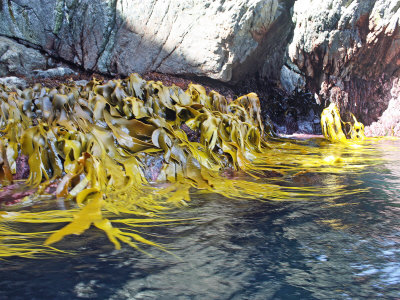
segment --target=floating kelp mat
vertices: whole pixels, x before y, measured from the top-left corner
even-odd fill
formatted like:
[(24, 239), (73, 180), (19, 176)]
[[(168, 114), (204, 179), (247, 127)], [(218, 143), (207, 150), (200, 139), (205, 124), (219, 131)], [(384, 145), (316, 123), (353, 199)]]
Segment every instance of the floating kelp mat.
[[(161, 82), (145, 81), (135, 73), (125, 79), (102, 82), (94, 79), (82, 87), (73, 82), (51, 89), (38, 85), (22, 90), (0, 85), (0, 178), (3, 192), (7, 197), (24, 196), (14, 201), (0, 200), (0, 258), (15, 256), (29, 257), (69, 252), (57, 248), (57, 242), (70, 235), (79, 235), (94, 226), (104, 232), (117, 250), (124, 244), (143, 252), (144, 245), (158, 247), (161, 251), (171, 251), (141, 234), (140, 228), (181, 224), (192, 220), (171, 217), (171, 212), (187, 207), (193, 194), (212, 193), (231, 200), (242, 199), (265, 201), (311, 201), (369, 192), (357, 182), (357, 174), (367, 167), (380, 163), (373, 154), (370, 145), (375, 141), (364, 137), (362, 124), (355, 119), (353, 123), (342, 123), (337, 107), (331, 106), (324, 111), (322, 118), (323, 138), (300, 140), (278, 137), (267, 120), (262, 120), (259, 100), (256, 94), (251, 93), (231, 101), (214, 91), (207, 93), (201, 85), (190, 84), (186, 91), (176, 86), (164, 86)], [(350, 180), (347, 174), (354, 174)], [(29, 168), (23, 165), (24, 160)]]

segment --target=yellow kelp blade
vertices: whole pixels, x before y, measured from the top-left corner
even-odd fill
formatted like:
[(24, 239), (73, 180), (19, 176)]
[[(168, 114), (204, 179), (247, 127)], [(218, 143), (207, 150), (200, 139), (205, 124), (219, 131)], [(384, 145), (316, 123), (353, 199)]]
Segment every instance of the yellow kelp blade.
[[(213, 90), (207, 94), (206, 88), (191, 83), (186, 91), (176, 86), (168, 87), (159, 82), (145, 81), (135, 73), (126, 78), (104, 82), (94, 79), (85, 86), (64, 85), (51, 89), (36, 85), (23, 91), (13, 91), (0, 84), (0, 120), (1, 184), (6, 185), (12, 182), (19, 153), (25, 154), (30, 167), (27, 184), (37, 188), (37, 198), (53, 186), (59, 201), (75, 201), (71, 208), (63, 211), (46, 209), (35, 212), (18, 212), (13, 215), (0, 213), (0, 224), (59, 224), (59, 231), (40, 234), (34, 237), (46, 239), (45, 245), (32, 244), (32, 248), (45, 250), (68, 235), (79, 235), (93, 226), (103, 230), (117, 249), (125, 243), (137, 249), (142, 244), (164, 248), (138, 234), (130, 232), (131, 227), (173, 224), (179, 220), (163, 218), (171, 209), (188, 205), (192, 193), (215, 193), (230, 198), (271, 200), (278, 201), (304, 200), (364, 192), (360, 189), (347, 190), (338, 177), (341, 173), (360, 170), (371, 161), (362, 155), (366, 142), (356, 151), (350, 152), (356, 144), (348, 143), (343, 128), (349, 125), (341, 121), (339, 110), (332, 104), (324, 111), (321, 120), (322, 130), (328, 140), (339, 143), (312, 147), (292, 141), (277, 139), (270, 128), (264, 128), (261, 118), (260, 102), (256, 94), (251, 93), (230, 101)], [(311, 174), (325, 174), (330, 176), (323, 185), (294, 184)], [(353, 138), (363, 139), (363, 127), (354, 117), (349, 135)], [(9, 227), (0, 227), (0, 239), (7, 242), (8, 248), (13, 244)], [(24, 247), (29, 250), (30, 235), (26, 234), (23, 241), (15, 244), (13, 255)], [(240, 172), (243, 178), (226, 178), (224, 172)], [(146, 160), (157, 164), (155, 174), (150, 174)], [(148, 181), (161, 181), (164, 187), (150, 186)]]
[[(137, 210), (129, 206), (121, 207), (121, 202), (115, 208), (112, 202), (108, 203), (102, 199), (102, 195), (94, 189), (91, 191), (84, 190), (78, 198), (79, 203), (85, 197), (85, 204), (83, 208), (63, 211), (51, 211), (34, 213), (28, 212), (19, 212), (1, 213), (0, 225), (0, 257), (20, 256), (33, 258), (48, 254), (57, 254), (69, 253), (51, 246), (58, 242), (68, 235), (79, 235), (91, 227), (92, 225), (104, 231), (109, 239), (114, 245), (116, 249), (120, 249), (122, 242), (134, 248), (147, 254), (149, 254), (140, 247), (140, 243), (156, 247), (163, 251), (171, 254), (168, 249), (161, 245), (143, 237), (137, 229), (143, 227), (164, 226), (189, 222), (189, 219), (180, 219), (168, 218), (168, 216), (161, 216), (156, 213)], [(62, 228), (55, 231), (28, 233), (19, 232), (4, 224), (6, 223), (13, 224), (58, 224), (62, 225), (68, 223)], [(161, 191), (159, 198), (169, 199), (173, 193), (169, 190), (164, 192), (165, 189), (157, 189)], [(105, 204), (114, 208), (108, 211), (101, 208)], [(114, 214), (113, 210), (117, 211), (118, 215)], [(132, 219), (132, 214), (138, 217)], [(46, 239), (44, 245), (42, 239)], [(176, 199), (180, 198), (175, 195)]]
[(339, 110), (335, 104), (331, 103), (328, 108), (324, 109), (321, 116), (321, 122), (322, 132), (325, 138), (333, 142), (341, 142), (346, 141), (346, 137), (342, 129), (341, 120)]
[(350, 136), (352, 140), (363, 140), (366, 138), (364, 132), (364, 125), (360, 122), (358, 122), (356, 118), (352, 113), (351, 115), (353, 119), (353, 124), (350, 124)]
[[(121, 241), (137, 249), (140, 249), (134, 241), (158, 247), (162, 250), (167, 251), (163, 247), (142, 237), (138, 234), (134, 234), (129, 232), (125, 232), (117, 228), (113, 227), (112, 223), (102, 215), (102, 208), (105, 203), (102, 197), (102, 194), (93, 189), (90, 196), (86, 196), (86, 191), (80, 192), (85, 194), (87, 204), (74, 216), (74, 220), (63, 228), (54, 233), (45, 241), (45, 245), (50, 245), (59, 241), (64, 237), (71, 234), (80, 235), (92, 225), (93, 225), (104, 231), (107, 235), (110, 241), (114, 244), (116, 249), (120, 249), (121, 247), (120, 241)], [(146, 221), (149, 222), (148, 218)]]
[(16, 256), (27, 258), (43, 258), (48, 255), (53, 254), (71, 254), (71, 251), (63, 251), (53, 247), (49, 246), (43, 245), (43, 237), (52, 232), (20, 232), (12, 227), (5, 224), (0, 224), (0, 259), (9, 258), (7, 257)]
[(88, 203), (74, 216), (74, 220), (63, 228), (54, 233), (45, 241), (45, 245), (50, 245), (59, 241), (66, 235), (74, 234), (79, 235), (89, 228), (91, 224), (102, 221), (103, 218), (101, 212), (102, 206), (103, 204), (102, 195), (97, 191), (87, 199)]
[(342, 121), (338, 107), (332, 102), (328, 107), (323, 110), (321, 117), (321, 122), (322, 132), (325, 138), (333, 142), (346, 142), (347, 140), (346, 134), (343, 131), (342, 123), (343, 124), (349, 127), (348, 135), (349, 139), (354, 140), (365, 140), (364, 129), (364, 125), (357, 120), (353, 114), (351, 114), (352, 120), (353, 118), (353, 123), (349, 122), (344, 122)]

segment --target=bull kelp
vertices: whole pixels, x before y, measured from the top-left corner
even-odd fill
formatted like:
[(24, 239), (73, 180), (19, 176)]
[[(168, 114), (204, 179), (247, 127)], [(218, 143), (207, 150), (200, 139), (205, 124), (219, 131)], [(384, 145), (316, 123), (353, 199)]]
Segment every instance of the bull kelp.
[[(13, 184), (23, 185), (28, 189), (34, 189), (34, 193), (24, 198), (19, 209), (0, 211), (0, 257), (17, 256), (32, 257), (41, 254), (64, 252), (53, 245), (68, 235), (82, 233), (92, 226), (102, 229), (118, 250), (122, 242), (143, 252), (141, 245), (146, 244), (168, 251), (165, 247), (146, 238), (138, 231), (142, 227), (169, 225), (190, 221), (168, 217), (173, 207), (186, 206), (194, 193), (216, 193), (231, 199), (252, 199), (281, 201), (300, 200), (311, 201), (319, 197), (327, 197), (332, 201), (345, 194), (366, 192), (362, 188), (347, 189), (339, 175), (350, 170), (356, 172), (365, 165), (367, 148), (359, 146), (361, 142), (332, 144), (321, 139), (313, 146), (305, 142), (279, 138), (269, 125), (265, 126), (260, 115), (260, 103), (256, 94), (251, 93), (231, 101), (214, 91), (207, 93), (204, 87), (191, 83), (186, 91), (176, 86), (164, 86), (161, 82), (145, 81), (135, 73), (125, 79), (103, 82), (93, 79), (84, 86), (77, 85), (73, 82), (51, 89), (38, 84), (24, 90), (12, 89), (0, 85), (0, 138), (1, 162), (0, 178), (3, 189)], [(322, 120), (323, 132), (329, 140), (343, 142), (346, 138), (340, 126), (341, 120), (334, 107), (324, 113)], [(30, 172), (25, 181), (15, 179), (21, 157), (27, 158)], [(320, 182), (309, 181), (316, 174), (326, 174)], [(29, 224), (30, 232), (21, 231), (18, 224)], [(356, 123), (350, 126), (354, 130)]]

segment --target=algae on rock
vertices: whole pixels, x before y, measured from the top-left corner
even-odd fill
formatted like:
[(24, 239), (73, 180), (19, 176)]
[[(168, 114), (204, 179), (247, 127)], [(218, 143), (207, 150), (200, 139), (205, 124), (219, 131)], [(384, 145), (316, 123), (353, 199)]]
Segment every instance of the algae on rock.
[[(30, 171), (26, 185), (37, 189), (32, 201), (45, 195), (69, 203), (70, 209), (64, 210), (45, 209), (37, 212), (18, 211), (14, 212), (0, 211), (0, 257), (15, 255), (27, 256), (57, 251), (50, 245), (71, 234), (80, 234), (93, 225), (103, 230), (118, 250), (122, 242), (140, 250), (139, 242), (169, 250), (144, 238), (132, 229), (142, 224), (171, 223), (183, 220), (163, 218), (163, 212), (177, 206), (187, 205), (192, 193), (216, 193), (231, 199), (254, 199), (278, 201), (297, 199), (308, 200), (312, 198), (329, 195), (334, 196), (357, 192), (361, 190), (347, 190), (341, 185), (317, 185), (299, 188), (281, 183), (308, 172), (340, 174), (344, 169), (352, 169), (358, 158), (347, 158), (348, 163), (336, 165), (326, 161), (330, 149), (310, 147), (299, 142), (281, 139), (274, 134), (272, 128), (264, 125), (261, 118), (259, 98), (253, 92), (229, 102), (214, 90), (207, 94), (203, 86), (192, 84), (185, 91), (176, 86), (165, 87), (161, 82), (145, 81), (135, 73), (125, 79), (102, 82), (94, 79), (85, 86), (78, 86), (73, 83), (50, 89), (37, 84), (24, 90), (12, 89), (0, 85), (0, 145), (2, 149), (1, 180), (3, 187), (11, 183), (17, 168), (17, 157), (27, 155)], [(162, 166), (158, 172), (157, 181), (169, 183), (160, 187), (149, 183), (145, 175), (144, 156), (162, 156)], [(39, 224), (56, 223), (63, 227), (52, 231), (29, 233), (18, 232), (12, 225), (17, 223)], [(200, 141), (190, 141), (182, 126), (199, 133)], [(223, 176), (228, 172), (236, 172), (243, 175), (245, 179)], [(44, 245), (30, 240), (29, 235), (33, 238), (47, 238)], [(347, 152), (348, 148), (339, 146), (340, 151)]]

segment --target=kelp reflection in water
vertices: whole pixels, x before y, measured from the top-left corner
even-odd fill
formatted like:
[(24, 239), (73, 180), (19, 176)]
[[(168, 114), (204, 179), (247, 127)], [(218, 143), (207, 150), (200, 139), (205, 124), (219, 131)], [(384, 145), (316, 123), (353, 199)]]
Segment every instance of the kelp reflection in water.
[[(186, 92), (175, 86), (165, 87), (159, 82), (146, 82), (134, 73), (129, 78), (102, 83), (94, 79), (85, 86), (64, 85), (54, 90), (37, 85), (22, 91), (0, 86), (1, 112), (1, 178), (3, 187), (13, 182), (19, 156), (27, 156), (30, 169), (25, 185), (37, 189), (34, 194), (25, 198), (23, 203), (29, 203), (17, 211), (0, 211), (0, 258), (15, 255), (31, 257), (41, 253), (63, 252), (51, 246), (67, 235), (80, 234), (93, 225), (106, 233), (110, 241), (119, 249), (122, 242), (142, 251), (138, 244), (154, 245), (164, 251), (168, 249), (145, 238), (138, 231), (139, 227), (178, 223), (186, 220), (168, 218), (168, 212), (172, 207), (188, 205), (191, 193), (216, 193), (232, 199), (265, 199), (277, 201), (310, 200), (322, 197), (333, 200), (337, 197), (365, 192), (365, 188), (359, 188), (356, 181), (350, 184), (341, 174), (351, 172), (356, 173), (368, 165), (377, 163), (369, 153), (368, 141), (363, 140), (348, 142), (340, 126), (341, 121), (332, 106), (323, 116), (323, 129), (328, 139), (342, 142), (334, 145), (320, 138), (312, 146), (307, 142), (278, 138), (269, 126), (265, 127), (261, 121), (259, 98), (252, 93), (230, 102), (216, 92), (207, 93), (200, 85), (190, 85)], [(149, 157), (163, 161), (157, 173), (148, 176), (145, 164)], [(31, 224), (32, 232), (18, 232), (17, 223)], [(56, 202), (68, 209), (53, 209)], [(155, 179), (158, 184), (149, 184), (149, 178)], [(58, 200), (44, 201), (45, 197), (54, 199), (54, 193)], [(356, 138), (362, 136), (357, 128)], [(359, 127), (355, 119), (353, 129)]]

